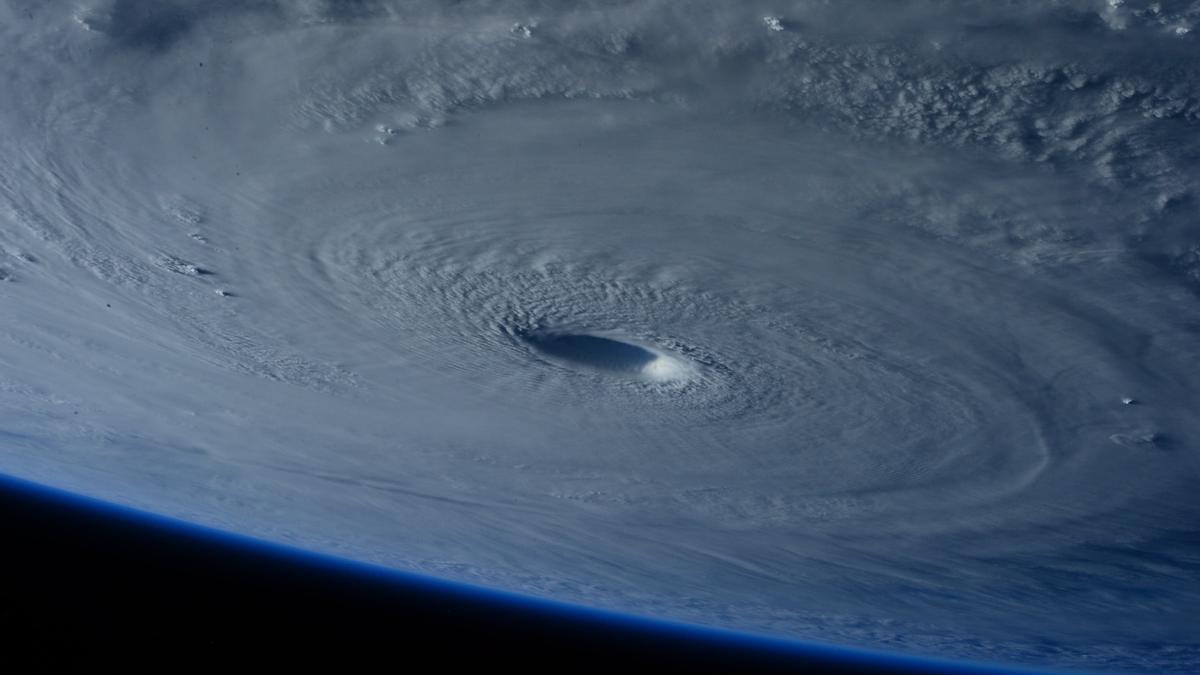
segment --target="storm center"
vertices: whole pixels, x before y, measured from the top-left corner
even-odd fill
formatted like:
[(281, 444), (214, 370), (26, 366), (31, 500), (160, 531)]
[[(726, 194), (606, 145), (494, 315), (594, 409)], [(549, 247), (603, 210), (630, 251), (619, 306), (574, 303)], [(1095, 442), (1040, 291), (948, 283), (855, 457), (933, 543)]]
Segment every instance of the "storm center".
[(536, 333), (523, 336), (524, 340), (541, 354), (555, 360), (575, 366), (609, 373), (658, 379), (668, 378), (679, 371), (678, 363), (672, 358), (645, 347), (618, 339), (598, 335), (579, 333)]

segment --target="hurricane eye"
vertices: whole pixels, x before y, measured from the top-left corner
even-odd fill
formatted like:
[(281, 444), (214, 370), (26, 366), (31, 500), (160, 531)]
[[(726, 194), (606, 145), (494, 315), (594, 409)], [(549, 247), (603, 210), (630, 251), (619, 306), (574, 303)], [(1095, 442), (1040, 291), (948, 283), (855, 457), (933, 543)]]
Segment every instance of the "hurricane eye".
[(541, 357), (568, 367), (630, 378), (657, 380), (673, 379), (683, 372), (682, 364), (676, 359), (666, 354), (621, 338), (596, 334), (572, 332), (531, 332), (520, 335), (522, 341)]

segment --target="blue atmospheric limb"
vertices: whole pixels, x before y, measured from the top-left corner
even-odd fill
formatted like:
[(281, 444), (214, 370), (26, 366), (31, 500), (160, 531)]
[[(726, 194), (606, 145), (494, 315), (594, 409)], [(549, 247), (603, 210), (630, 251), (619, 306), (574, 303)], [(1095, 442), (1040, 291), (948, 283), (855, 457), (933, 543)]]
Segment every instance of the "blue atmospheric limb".
[[(50, 511), (94, 528), (147, 539), (164, 550), (210, 559), (214, 554), (236, 566), (240, 562), (276, 568), (281, 575), (306, 575), (339, 586), (372, 587), (379, 598), (421, 598), (430, 606), (453, 606), (455, 611), (494, 617), (498, 623), (521, 619), (540, 625), (570, 628), (584, 634), (603, 635), (619, 644), (623, 640), (632, 644), (673, 646), (688, 645), (684, 653), (713, 654), (729, 659), (786, 666), (897, 672), (1007, 674), (1030, 672), (984, 664), (928, 659), (804, 642), (631, 615), (455, 582), (304, 550), (207, 527), (41, 485), (15, 477), (0, 475), (0, 505), (10, 511), (14, 502), (29, 516)], [(8, 554), (9, 562), (40, 553), (27, 551)], [(230, 614), (237, 613), (237, 597), (231, 599)], [(69, 562), (87, 567), (86, 558)], [(165, 588), (154, 592), (170, 593), (175, 589)]]

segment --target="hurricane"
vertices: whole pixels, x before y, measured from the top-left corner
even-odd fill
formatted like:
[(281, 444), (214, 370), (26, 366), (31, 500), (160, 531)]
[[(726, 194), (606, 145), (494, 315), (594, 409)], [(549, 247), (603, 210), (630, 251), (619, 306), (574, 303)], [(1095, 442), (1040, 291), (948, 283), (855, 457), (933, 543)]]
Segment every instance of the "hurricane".
[(1200, 445), (1200, 47), (1200, 3), (1168, 0), (668, 2), (664, 0), (5, 1), (0, 13), (0, 471), (207, 526), (436, 577), (594, 607), (799, 640), (1034, 667), (1188, 672), (1200, 663)]

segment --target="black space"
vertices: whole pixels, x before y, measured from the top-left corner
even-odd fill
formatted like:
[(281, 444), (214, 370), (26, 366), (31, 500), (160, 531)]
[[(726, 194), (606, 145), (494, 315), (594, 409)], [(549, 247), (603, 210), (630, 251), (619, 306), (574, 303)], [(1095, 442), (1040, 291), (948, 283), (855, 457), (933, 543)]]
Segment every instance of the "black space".
[(0, 479), (0, 526), (3, 539), (0, 640), (5, 644), (0, 669), (6, 672), (94, 668), (101, 665), (146, 668), (280, 666), (381, 666), (384, 671), (408, 670), (419, 664), (436, 664), (438, 669), (479, 664), (489, 671), (513, 668), (570, 672), (577, 670), (775, 672), (918, 672), (819, 653), (812, 655), (635, 626), (414, 583), (384, 575), (372, 576), (335, 563), (203, 533), (86, 504), (18, 482)]

